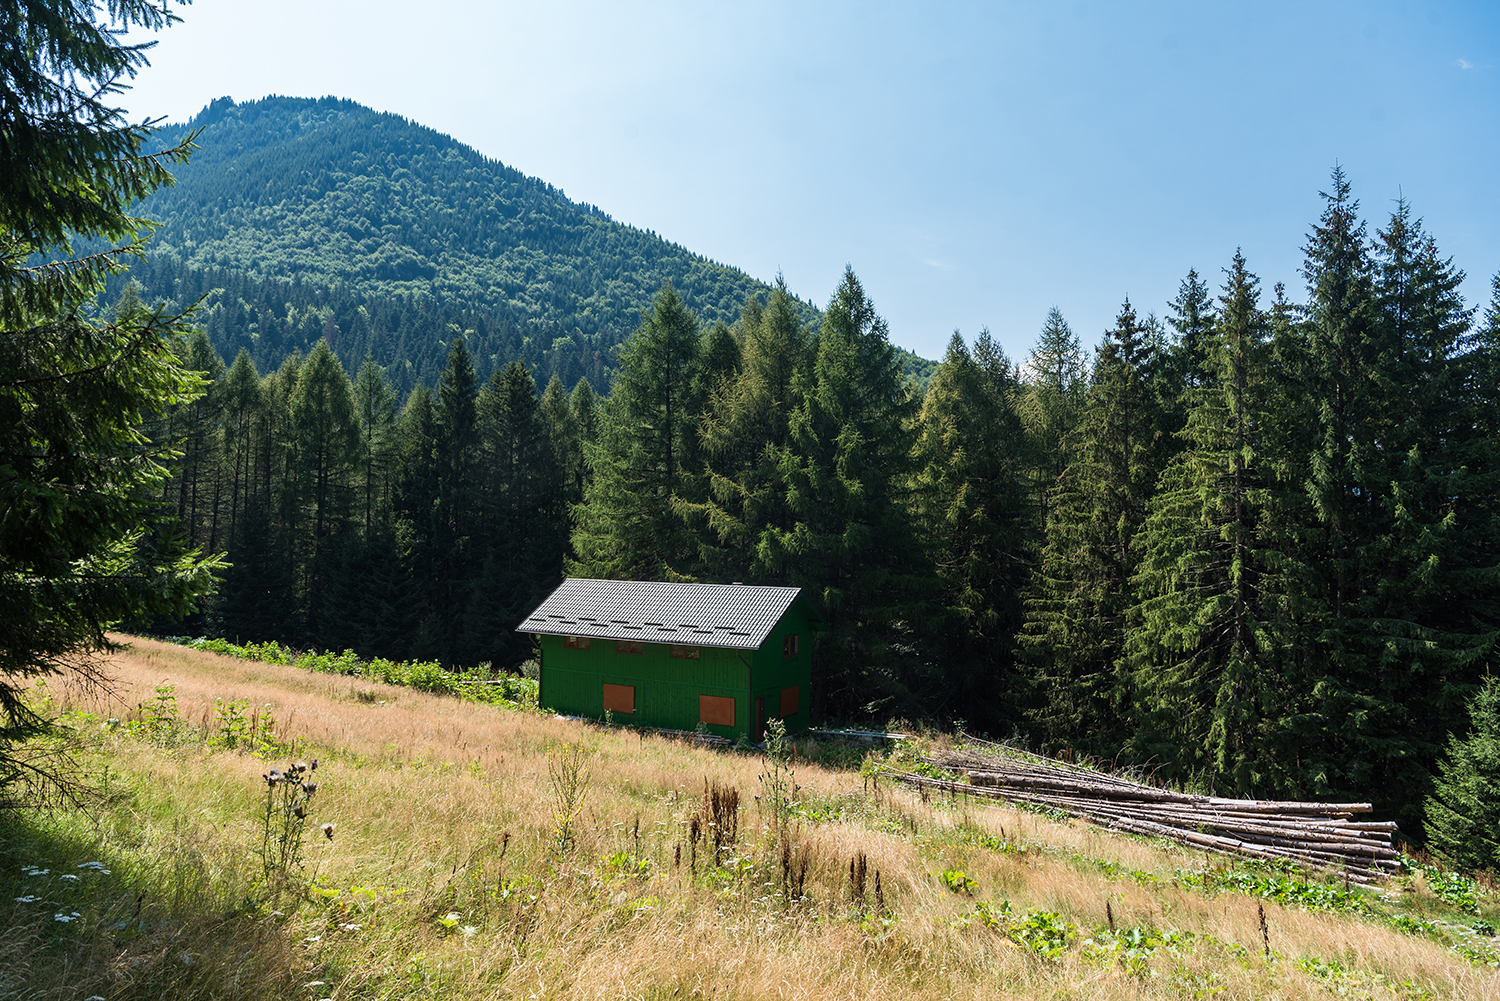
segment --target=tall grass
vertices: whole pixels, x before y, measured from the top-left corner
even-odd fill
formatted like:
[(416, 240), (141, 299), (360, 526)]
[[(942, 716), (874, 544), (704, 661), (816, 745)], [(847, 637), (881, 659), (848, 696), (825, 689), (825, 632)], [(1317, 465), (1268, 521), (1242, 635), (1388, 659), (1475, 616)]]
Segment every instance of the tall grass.
[[(800, 746), (789, 798), (777, 762), (475, 704), (350, 676), (315, 673), (142, 640), (114, 662), (119, 694), (110, 702), (65, 687), (51, 695), (89, 738), (88, 764), (101, 793), (91, 812), (2, 817), (6, 930), (0, 937), (0, 996), (288, 998), (861, 998), (1015, 997), (1136, 998), (1500, 998), (1500, 979), (1473, 924), (1498, 921), (1492, 895), (1452, 904), (1431, 889), (1442, 879), (1417, 874), (1378, 893), (1324, 886), (1282, 871), (1234, 867), (1179, 849), (1013, 810), (866, 786), (859, 772), (809, 764), (819, 749)], [(259, 707), (277, 719), (277, 756), (291, 747), (318, 761), (317, 819), (338, 825), (332, 840), (309, 828), (299, 889), (273, 900), (260, 861), (268, 761), (250, 743), (234, 749), (210, 743), (216, 700)], [(166, 687), (179, 720), (172, 740), (138, 726)]]

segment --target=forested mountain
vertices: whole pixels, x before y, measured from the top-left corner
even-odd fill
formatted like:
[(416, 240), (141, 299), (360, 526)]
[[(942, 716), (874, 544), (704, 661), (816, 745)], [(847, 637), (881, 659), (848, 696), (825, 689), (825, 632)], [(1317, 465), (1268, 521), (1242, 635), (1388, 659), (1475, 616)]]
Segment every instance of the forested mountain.
[(1500, 518), (1495, 517), (1500, 289), (1480, 323), (1456, 292), (1463, 277), (1404, 203), (1371, 235), (1338, 171), (1304, 250), (1305, 299), (1262, 289), (1248, 261), (1236, 254), (1217, 289), (1192, 270), (1162, 320), (1127, 300), (1089, 357), (1055, 308), (1024, 365), (1009, 360), (986, 330), (970, 343), (957, 334), (929, 377), (899, 352), (859, 279), (849, 270), (814, 323), (783, 284), (746, 299), (729, 322), (698, 313), (675, 282), (663, 282), (622, 348), (608, 397), (546, 371), (483, 337), (503, 327), (450, 327), (441, 372), (403, 395), (375, 361), (344, 367), (333, 349), (346, 332), (307, 325), (312, 348), (261, 368), (247, 349), (228, 368), (205, 332), (178, 345), (185, 363), (214, 382), (208, 396), (165, 414), (154, 435), (184, 454), (163, 496), (172, 524), (234, 564), (204, 626), (236, 637), (511, 667), (530, 652), (512, 627), (564, 574), (789, 584), (807, 589), (831, 626), (814, 647), (814, 712), (837, 717), (908, 716), (953, 720), (1157, 769), (1164, 777), (1230, 794), (1373, 801), (1416, 835), (1445, 739), (1460, 739), (1500, 644)]
[[(158, 223), (148, 260), (131, 271), (148, 302), (162, 296), (183, 305), (208, 291), (221, 290), (199, 317), (219, 353), (232, 358), (243, 346), (262, 370), (274, 368), (293, 350), (306, 354), (323, 338), (351, 369), (368, 355), (386, 368), (398, 391), (435, 383), (454, 331), (465, 332), (481, 378), (515, 358), (546, 378), (556, 372), (569, 387), (586, 376), (597, 390), (606, 391), (615, 347), (634, 329), (655, 292), (667, 281), (705, 322), (733, 321), (750, 295), (768, 296), (770, 287), (734, 268), (709, 261), (648, 231), (617, 223), (601, 212), (429, 128), (343, 100), (273, 97), (240, 105), (222, 97), (186, 124), (167, 127), (154, 140), (168, 145), (201, 128), (198, 153), (176, 171), (177, 185), (157, 191), (135, 209)], [(797, 301), (804, 320), (817, 316), (811, 302)]]

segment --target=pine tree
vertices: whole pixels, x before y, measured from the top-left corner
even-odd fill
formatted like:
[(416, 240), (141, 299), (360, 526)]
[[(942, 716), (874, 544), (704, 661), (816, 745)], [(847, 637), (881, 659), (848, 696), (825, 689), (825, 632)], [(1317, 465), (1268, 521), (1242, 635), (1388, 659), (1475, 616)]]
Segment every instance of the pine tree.
[(1069, 450), (1087, 386), (1085, 359), (1078, 340), (1057, 306), (1052, 306), (1049, 311), (1038, 341), (1027, 362), (1022, 417), (1031, 443), (1036, 485), (1038, 525), (1045, 521), (1047, 498), (1070, 462)]
[(1266, 416), (1272, 400), (1268, 319), (1258, 306), (1258, 283), (1238, 252), (1228, 272), (1217, 323), (1197, 349), (1203, 354), (1202, 377), (1186, 395), (1187, 421), (1182, 437), (1186, 447), (1165, 470), (1135, 544), (1142, 557), (1132, 584), (1138, 597), (1126, 642), (1141, 712), (1131, 747), (1136, 758), (1167, 762), (1169, 778), (1197, 777), (1228, 793), (1252, 794), (1274, 780), (1276, 769), (1267, 741), (1278, 685), (1279, 655), (1289, 646), (1285, 621), (1286, 555), (1277, 551), (1268, 515), (1287, 486), (1278, 479), (1266, 436)]
[(562, 472), (554, 461), (553, 443), (530, 372), (518, 361), (501, 370), (497, 370), (480, 396), (477, 407), (484, 481), (481, 538), (487, 540), (477, 578), (468, 597), (460, 662), (471, 664), (488, 661), (512, 668), (530, 653), (530, 639), (514, 632), (514, 626), (559, 583), (569, 523), (562, 497)]
[(380, 367), (368, 356), (359, 371), (353, 390), (359, 427), (358, 463), (364, 530), (366, 534), (371, 532), (380, 507), (388, 502), (390, 466), (393, 456), (395, 419), (394, 394)]
[(1431, 845), (1453, 864), (1471, 871), (1482, 869), (1500, 872), (1500, 683), (1490, 677), (1469, 702), (1469, 734), (1464, 738), (1452, 735), (1431, 796), (1426, 800), (1426, 826)]
[(790, 571), (774, 541), (789, 532), (797, 521), (786, 494), (782, 471), (790, 460), (790, 418), (797, 404), (796, 385), (798, 374), (809, 366), (808, 340), (794, 300), (779, 277), (766, 308), (754, 300), (747, 304), (739, 323), (739, 335), (744, 343), (741, 367), (736, 378), (721, 381), (708, 401), (702, 428), (708, 485), (704, 501), (685, 510), (697, 528), (700, 572), (715, 579), (787, 584)]
[(932, 548), (952, 620), (941, 636), (949, 697), (954, 705), (991, 708), (967, 710), (969, 721), (988, 725), (1004, 717), (998, 705), (1008, 688), (1013, 639), (1022, 622), (1021, 586), (1029, 572), (1033, 547), (1029, 484), (1026, 479), (1024, 434), (1015, 407), (1020, 387), (1015, 372), (987, 329), (981, 332), (972, 355), (957, 331), (928, 389), (919, 419), (916, 451), (921, 465), (914, 490), (922, 533)]
[(787, 567), (793, 582), (811, 590), (829, 623), (814, 660), (814, 691), (833, 711), (871, 713), (918, 706), (934, 677), (932, 667), (907, 650), (937, 591), (935, 574), (913, 528), (907, 492), (913, 461), (915, 399), (909, 398), (888, 330), (851, 268), (846, 273), (823, 316), (812, 374), (789, 421), (790, 443), (782, 474), (788, 505), (797, 521), (789, 532), (763, 531), (763, 545), (772, 552), (769, 562)]
[(1140, 558), (1132, 543), (1143, 521), (1157, 472), (1152, 401), (1145, 379), (1149, 362), (1145, 331), (1128, 299), (1097, 353), (1092, 384), (1070, 448), (1072, 460), (1049, 497), (1046, 541), (1027, 607), (1027, 618), (1020, 642), (1027, 653), (1040, 703), (1033, 712), (1049, 739), (1114, 757), (1131, 732), (1134, 695), (1124, 649), (1127, 610), (1133, 605), (1132, 581)]
[(683, 466), (696, 452), (699, 324), (669, 283), (657, 294), (653, 307), (622, 350), (619, 372), (595, 443), (586, 449), (594, 476), (576, 516), (569, 573), (576, 576), (652, 580), (673, 578), (693, 558), (684, 523), (675, 509), (696, 470)]
[[(117, 0), (100, 12), (93, 3), (37, 2), (0, 6), (0, 792), (9, 797), (17, 783), (39, 774), (18, 761), (16, 745), (50, 726), (23, 695), (29, 679), (69, 666), (99, 677), (90, 655), (110, 647), (104, 631), (122, 620), (185, 615), (211, 587), (218, 562), (183, 548), (174, 534), (148, 532), (164, 482), (163, 453), (143, 443), (142, 426), (153, 415), (201, 394), (202, 382), (179, 364), (165, 345), (185, 330), (185, 318), (161, 309), (129, 308), (108, 321), (85, 319), (79, 311), (102, 290), (102, 278), (140, 250), (145, 222), (128, 214), (137, 201), (171, 180), (167, 167), (185, 160), (192, 141), (153, 154), (145, 150), (150, 127), (126, 123), (123, 111), (106, 103), (144, 63), (148, 42), (125, 44), (122, 36), (131, 29), (158, 30), (175, 18), (147, 0)], [(72, 258), (68, 241), (75, 237), (126, 243), (84, 258)]]

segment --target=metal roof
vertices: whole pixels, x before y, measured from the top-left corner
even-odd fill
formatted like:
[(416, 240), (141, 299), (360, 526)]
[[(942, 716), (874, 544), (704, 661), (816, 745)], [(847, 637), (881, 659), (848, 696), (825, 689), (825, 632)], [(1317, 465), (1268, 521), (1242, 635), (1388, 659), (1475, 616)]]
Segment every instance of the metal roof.
[(569, 578), (516, 628), (519, 632), (666, 643), (750, 650), (758, 649), (801, 592), (801, 588), (663, 582), (574, 579)]

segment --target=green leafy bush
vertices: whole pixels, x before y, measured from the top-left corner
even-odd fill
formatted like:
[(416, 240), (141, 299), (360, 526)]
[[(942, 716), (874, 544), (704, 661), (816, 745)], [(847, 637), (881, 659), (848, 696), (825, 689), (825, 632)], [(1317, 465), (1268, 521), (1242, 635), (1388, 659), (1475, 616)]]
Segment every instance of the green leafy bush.
[(208, 638), (166, 637), (165, 640), (192, 648), (259, 662), (298, 667), (315, 672), (359, 677), (369, 681), (414, 688), (428, 693), (456, 695), (466, 700), (511, 708), (536, 707), (539, 695), (539, 681), (516, 675), (493, 676), (486, 666), (452, 672), (436, 662), (396, 662), (381, 658), (364, 661), (353, 651), (295, 652), (273, 641), (261, 644), (236, 644), (223, 639)]

